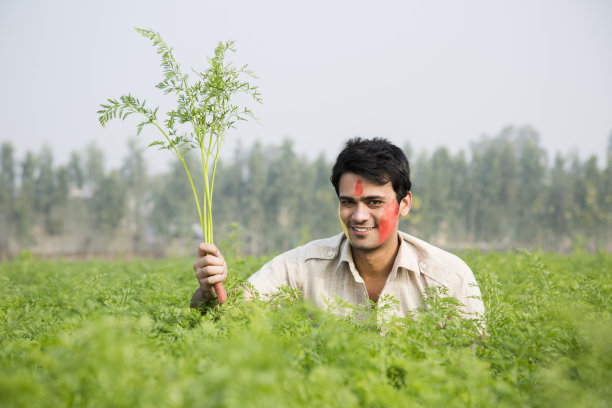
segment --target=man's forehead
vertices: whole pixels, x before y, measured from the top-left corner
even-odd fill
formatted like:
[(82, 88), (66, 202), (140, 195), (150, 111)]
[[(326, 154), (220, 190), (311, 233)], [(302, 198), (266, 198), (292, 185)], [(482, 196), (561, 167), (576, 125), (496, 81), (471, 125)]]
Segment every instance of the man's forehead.
[(388, 180), (382, 184), (365, 176), (350, 172), (346, 172), (341, 175), (339, 182), (340, 186), (347, 183), (354, 187), (357, 182), (363, 186), (368, 185), (372, 187), (386, 187), (387, 185), (391, 186), (391, 184)]

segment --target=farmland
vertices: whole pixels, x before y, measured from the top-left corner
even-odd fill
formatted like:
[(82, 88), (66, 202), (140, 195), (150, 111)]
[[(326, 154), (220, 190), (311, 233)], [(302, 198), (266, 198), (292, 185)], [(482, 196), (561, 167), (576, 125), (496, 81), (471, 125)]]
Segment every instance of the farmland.
[(353, 407), (406, 406), (534, 406), (606, 406), (612, 399), (612, 359), (611, 282), (612, 254), (605, 252), (593, 254), (577, 251), (570, 255), (520, 252), (488, 253), (467, 250), (460, 255), (472, 268), (482, 289), (486, 312), (486, 331), (484, 335), (474, 323), (457, 318), (454, 304), (434, 295), (427, 301), (430, 307), (413, 317), (376, 326), (375, 312), (365, 309), (343, 318), (313, 308), (296, 300), (296, 294), (286, 290), (270, 302), (243, 302), (236, 295), (237, 285), (265, 262), (267, 258), (236, 258), (228, 260), (231, 273), (227, 285), (230, 298), (223, 307), (211, 305), (204, 316), (187, 306), (196, 284), (191, 267), (193, 259), (102, 261), (42, 261), (26, 253), (0, 265), (0, 407), (118, 406), (210, 407), (330, 406)]

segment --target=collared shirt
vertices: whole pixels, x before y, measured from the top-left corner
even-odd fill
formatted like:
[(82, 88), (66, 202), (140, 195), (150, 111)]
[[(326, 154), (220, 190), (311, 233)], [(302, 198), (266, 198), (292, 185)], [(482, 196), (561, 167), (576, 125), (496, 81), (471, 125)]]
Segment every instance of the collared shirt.
[[(365, 305), (368, 295), (364, 281), (355, 266), (349, 242), (343, 233), (330, 238), (317, 240), (284, 253), (274, 258), (247, 280), (261, 296), (276, 293), (279, 287), (284, 286), (301, 290), (303, 298), (327, 310), (337, 297), (353, 306)], [(389, 312), (397, 316), (403, 317), (421, 305), (423, 295), (428, 287), (441, 286), (447, 289), (447, 295), (458, 299), (463, 305), (462, 311), (466, 316), (479, 317), (484, 313), (484, 306), (480, 298), (480, 292), (471, 269), (458, 257), (403, 232), (399, 232), (400, 244), (393, 267), (383, 288), (379, 300), (389, 294), (399, 301), (399, 309)]]

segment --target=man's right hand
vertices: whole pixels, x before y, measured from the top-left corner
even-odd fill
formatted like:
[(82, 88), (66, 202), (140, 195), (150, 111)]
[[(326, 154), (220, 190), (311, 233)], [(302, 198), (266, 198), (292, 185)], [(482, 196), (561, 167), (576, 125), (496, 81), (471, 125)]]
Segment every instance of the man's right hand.
[(204, 298), (211, 298), (215, 296), (215, 293), (213, 289), (214, 284), (225, 281), (227, 277), (227, 266), (223, 257), (217, 247), (213, 244), (205, 243), (201, 243), (198, 248), (198, 258), (196, 262), (193, 266), (194, 271), (200, 285), (201, 293)]

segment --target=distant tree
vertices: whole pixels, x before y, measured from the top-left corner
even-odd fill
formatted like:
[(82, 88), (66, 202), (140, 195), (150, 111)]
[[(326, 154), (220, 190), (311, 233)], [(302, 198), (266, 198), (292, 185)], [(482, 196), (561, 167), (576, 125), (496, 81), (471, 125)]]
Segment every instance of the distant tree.
[(513, 140), (509, 137), (504, 137), (502, 133), (501, 139), (498, 144), (496, 173), (494, 176), (498, 180), (496, 192), (495, 209), (498, 213), (499, 226), (498, 233), (499, 235), (498, 240), (505, 241), (505, 246), (514, 240), (517, 235), (518, 209), (516, 205), (520, 189), (520, 182), (518, 178), (520, 173), (520, 165), (517, 159), (517, 153)]
[(517, 142), (519, 154), (518, 163), (518, 184), (519, 188), (516, 201), (517, 211), (517, 236), (519, 241), (531, 245), (540, 245), (542, 241), (542, 232), (540, 221), (544, 215), (544, 200), (545, 196), (543, 188), (547, 165), (546, 153), (539, 145), (539, 137), (533, 129), (527, 127), (518, 129)]
[(0, 259), (8, 256), (9, 250), (9, 243), (14, 227), (14, 215), (16, 195), (16, 184), (15, 169), (14, 150), (12, 145), (8, 142), (4, 142), (0, 149), (0, 184), (3, 188), (0, 188)]
[(102, 192), (106, 193), (106, 189), (102, 189), (102, 184), (107, 177), (105, 175), (104, 152), (92, 142), (87, 147), (85, 153), (85, 163), (83, 163), (84, 172), (83, 195), (86, 206), (86, 217), (88, 234), (84, 242), (84, 246), (83, 250), (88, 251), (99, 242), (108, 241), (109, 237), (105, 234), (111, 234), (111, 230), (110, 225), (104, 225), (107, 219), (108, 211), (101, 208), (104, 204), (98, 201)]
[(14, 157), (14, 148), (10, 142), (4, 142), (0, 149), (0, 184), (2, 187), (0, 190), (0, 211), (10, 217), (14, 204), (16, 192), (15, 162)]
[(412, 200), (412, 207), (408, 219), (404, 219), (400, 221), (400, 227), (412, 226), (415, 231), (411, 231), (421, 236), (425, 239), (429, 239), (432, 229), (425, 219), (425, 208), (423, 208), (422, 203), (431, 199), (427, 196), (430, 192), (426, 183), (425, 178), (429, 164), (429, 157), (427, 151), (423, 151), (411, 162)]
[(454, 168), (449, 151), (444, 146), (435, 150), (431, 158), (425, 166), (421, 175), (421, 182), (424, 187), (424, 191), (422, 195), (423, 211), (423, 221), (428, 227), (428, 235), (434, 237), (438, 240), (446, 240), (449, 230), (448, 219), (447, 214), (452, 211), (454, 204), (450, 195), (452, 188), (451, 184)]
[(248, 198), (243, 209), (242, 215), (247, 231), (245, 235), (247, 246), (249, 253), (262, 253), (270, 247), (263, 241), (264, 231), (266, 235), (273, 226), (272, 221), (266, 219), (266, 212), (265, 208), (269, 201), (267, 197), (268, 191), (268, 168), (266, 164), (268, 159), (265, 154), (262, 146), (259, 142), (255, 142), (248, 154), (247, 165), (247, 176), (245, 189), (244, 193)]
[(219, 160), (217, 171), (218, 176), (215, 182), (215, 192), (213, 198), (213, 207), (215, 214), (215, 237), (218, 237), (220, 243), (228, 240), (231, 238), (234, 242), (226, 242), (233, 247), (225, 249), (236, 255), (240, 254), (242, 244), (240, 241), (244, 232), (246, 217), (243, 210), (250, 197), (245, 193), (247, 180), (246, 167), (246, 158), (243, 144), (239, 143), (234, 153), (232, 160)]
[(450, 176), (449, 209), (447, 216), (447, 220), (449, 227), (450, 239), (463, 245), (466, 243), (466, 236), (468, 229), (466, 225), (466, 221), (469, 210), (467, 204), (469, 197), (469, 191), (468, 187), (469, 183), (468, 165), (464, 152), (460, 151), (452, 160), (452, 172)]
[(604, 221), (602, 227), (604, 234), (603, 238), (608, 244), (606, 250), (611, 251), (612, 249), (612, 133), (609, 138), (606, 161), (606, 166), (602, 173), (601, 182), (600, 208), (604, 216)]
[(102, 180), (93, 196), (93, 204), (95, 212), (95, 226), (98, 231), (104, 233), (111, 234), (115, 232), (124, 218), (126, 211), (126, 186), (122, 181), (118, 170), (112, 170), (109, 175)]
[(297, 156), (293, 148), (293, 142), (289, 139), (285, 139), (279, 148), (275, 149), (270, 148), (266, 149), (269, 153), (268, 160), (268, 165), (265, 200), (266, 219), (275, 223), (278, 229), (274, 244), (274, 248), (288, 248), (294, 246), (300, 241), (301, 231), (307, 221), (297, 215), (305, 213), (305, 199), (313, 190), (313, 179), (309, 176), (308, 171)]
[[(612, 135), (604, 168), (599, 165), (595, 156), (582, 161), (576, 152), (566, 156), (557, 154), (549, 168), (545, 151), (540, 147), (537, 133), (528, 127), (508, 127), (494, 137), (485, 137), (472, 144), (470, 156), (461, 151), (454, 155), (445, 147), (437, 148), (430, 157), (425, 151), (415, 157), (408, 143), (403, 147), (410, 157), (413, 185), (413, 205), (409, 217), (400, 221), (400, 229), (448, 247), (477, 245), (492, 249), (499, 248), (544, 246), (548, 249), (567, 250), (570, 246), (609, 250), (612, 239)], [(66, 166), (54, 166), (52, 153), (47, 146), (37, 154), (27, 152), (22, 160), (16, 160), (10, 143), (2, 143), (0, 152), (0, 255), (7, 253), (10, 243), (26, 247), (51, 236), (70, 250), (88, 252), (108, 243), (125, 247), (127, 241), (135, 251), (141, 246), (145, 230), (150, 229), (159, 237), (190, 245), (201, 237), (197, 215), (188, 199), (192, 194), (181, 164), (177, 162), (165, 173), (148, 176), (140, 148), (132, 141), (129, 146), (130, 152), (120, 170), (105, 175), (103, 154), (94, 144), (90, 145), (83, 156), (73, 151)], [(248, 254), (259, 254), (288, 249), (306, 241), (338, 233), (337, 198), (329, 179), (331, 165), (321, 153), (314, 161), (298, 155), (289, 139), (280, 144), (263, 146), (259, 141), (247, 146), (240, 144), (232, 159), (218, 163), (214, 200), (216, 242), (236, 251), (241, 248)], [(201, 187), (202, 179), (194, 179), (195, 184)], [(187, 163), (191, 166), (194, 160), (188, 156)]]
[(550, 236), (548, 240), (554, 249), (563, 249), (563, 237), (567, 237), (571, 235), (569, 227), (569, 220), (570, 216), (572, 195), (571, 192), (572, 183), (568, 183), (569, 179), (565, 166), (566, 160), (558, 153), (555, 158), (554, 164), (550, 172), (550, 182), (547, 191), (545, 208), (546, 214), (545, 222), (544, 226)]
[(141, 243), (144, 237), (145, 229), (145, 218), (144, 211), (145, 197), (148, 186), (148, 180), (144, 156), (144, 149), (139, 147), (135, 139), (128, 140), (128, 155), (125, 160), (121, 171), (121, 175), (127, 188), (127, 224), (128, 232), (132, 245), (132, 251), (136, 252), (140, 250)]
[(582, 213), (581, 217), (585, 225), (585, 235), (592, 240), (594, 247), (591, 249), (596, 249), (605, 247), (603, 226), (605, 225), (606, 218), (605, 214), (600, 205), (603, 200), (600, 197), (605, 194), (603, 190), (604, 184), (601, 179), (596, 156), (591, 156), (583, 165), (581, 185), (582, 183), (585, 194), (583, 198)]
[(411, 146), (410, 142), (405, 142), (402, 148), (402, 149), (408, 160), (410, 165), (412, 165), (413, 151), (412, 144)]
[(251, 254), (287, 249), (311, 239), (324, 237), (340, 232), (340, 227), (337, 218), (337, 199), (329, 178), (331, 167), (322, 153), (313, 163), (297, 155), (290, 141), (286, 141), (279, 146), (263, 146), (257, 141), (246, 151), (242, 146), (237, 149), (231, 164), (219, 167), (220, 177), (215, 187), (215, 214), (227, 238), (232, 233), (235, 239), (238, 225), (243, 248)]
[(32, 152), (27, 152), (24, 159), (21, 164), (20, 187), (16, 202), (15, 213), (17, 237), (21, 245), (27, 245), (34, 241), (31, 235), (31, 229), (35, 222), (34, 217), (35, 185), (36, 158)]
[(69, 192), (69, 173), (66, 166), (61, 166), (54, 171), (54, 187), (52, 192), (51, 205), (50, 211), (45, 220), (45, 229), (48, 235), (61, 235), (64, 231), (64, 225), (67, 218), (75, 216), (69, 212), (67, 207)]
[[(177, 160), (172, 163), (168, 173), (155, 176), (154, 180), (149, 184), (152, 186), (152, 208), (151, 213), (148, 218), (148, 222), (156, 233), (167, 239), (175, 237), (187, 238), (191, 238), (193, 234), (191, 227), (194, 222), (198, 223), (197, 214), (191, 201), (185, 199), (193, 194), (187, 178), (184, 175), (184, 169), (180, 161)], [(193, 162), (189, 155), (187, 155), (187, 161)]]
[(84, 178), (85, 184), (90, 193), (98, 189), (100, 184), (105, 178), (104, 152), (93, 143), (91, 143), (86, 150), (85, 176)]
[(311, 166), (312, 170), (313, 190), (304, 200), (308, 207), (304, 214), (311, 214), (305, 218), (302, 213), (298, 216), (305, 222), (312, 225), (310, 232), (313, 238), (323, 238), (341, 232), (341, 228), (337, 213), (338, 201), (335, 191), (330, 181), (330, 176), (332, 167), (332, 163), (328, 162), (322, 152), (314, 161)]
[(567, 179), (569, 188), (568, 192), (571, 200), (570, 227), (573, 243), (577, 245), (591, 244), (593, 248), (601, 244), (602, 236), (608, 235), (600, 231), (606, 224), (607, 215), (599, 203), (606, 200), (600, 196), (608, 194), (604, 190), (607, 182), (601, 179), (601, 175), (606, 172), (599, 173), (596, 156), (593, 156), (582, 164), (576, 151), (572, 155)]
[(42, 220), (45, 232), (49, 234), (52, 233), (52, 226), (50, 220), (50, 216), (53, 205), (55, 185), (55, 176), (53, 164), (53, 153), (49, 146), (44, 146), (41, 150), (36, 159), (36, 173), (34, 203), (34, 208), (38, 215)]
[(569, 199), (569, 222), (570, 238), (573, 244), (583, 241), (583, 220), (581, 216), (584, 205), (584, 197), (585, 193), (584, 186), (581, 182), (582, 165), (577, 151), (573, 151), (568, 157), (568, 161), (566, 183), (567, 186), (566, 193)]
[(85, 180), (85, 176), (82, 163), (81, 156), (76, 152), (72, 152), (70, 156), (69, 163), (67, 167), (69, 182), (71, 185), (79, 189), (83, 188)]
[(469, 224), (473, 232), (474, 239), (478, 242), (488, 242), (494, 244), (500, 230), (499, 215), (495, 208), (498, 200), (498, 186), (500, 181), (497, 177), (498, 170), (496, 166), (498, 162), (497, 152), (492, 145), (488, 145), (485, 151), (474, 151), (470, 168), (471, 183), (470, 184)]

